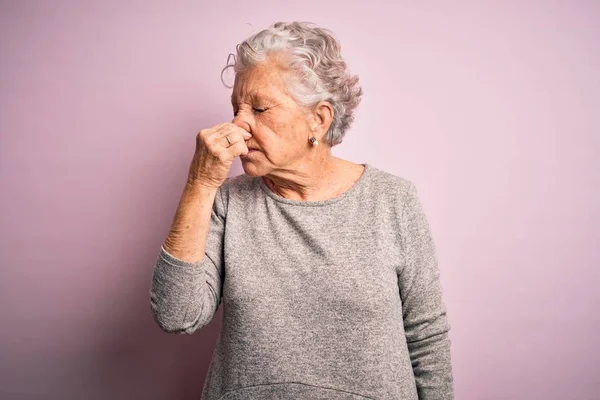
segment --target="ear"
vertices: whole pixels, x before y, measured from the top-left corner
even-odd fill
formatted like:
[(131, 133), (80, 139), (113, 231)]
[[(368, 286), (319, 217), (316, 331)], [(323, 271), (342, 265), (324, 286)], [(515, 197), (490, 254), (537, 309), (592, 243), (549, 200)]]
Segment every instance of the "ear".
[(313, 123), (312, 130), (314, 135), (322, 142), (323, 137), (328, 130), (330, 126), (333, 121), (334, 113), (333, 107), (330, 102), (326, 101), (321, 101), (315, 108), (313, 112)]

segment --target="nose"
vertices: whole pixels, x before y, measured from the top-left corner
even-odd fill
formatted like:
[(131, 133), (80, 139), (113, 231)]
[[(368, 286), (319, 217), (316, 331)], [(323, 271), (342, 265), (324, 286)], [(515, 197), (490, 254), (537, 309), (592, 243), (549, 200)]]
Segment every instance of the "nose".
[(238, 115), (233, 118), (232, 123), (237, 126), (243, 129), (252, 135), (252, 131), (251, 126), (248, 120), (238, 113)]

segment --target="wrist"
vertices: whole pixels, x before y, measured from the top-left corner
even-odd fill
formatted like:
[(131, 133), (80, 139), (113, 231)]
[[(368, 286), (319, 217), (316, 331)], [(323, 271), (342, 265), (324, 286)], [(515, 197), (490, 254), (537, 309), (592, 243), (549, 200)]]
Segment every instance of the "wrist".
[(216, 194), (219, 188), (219, 186), (206, 182), (198, 180), (187, 180), (185, 190), (191, 192), (195, 193), (210, 194)]

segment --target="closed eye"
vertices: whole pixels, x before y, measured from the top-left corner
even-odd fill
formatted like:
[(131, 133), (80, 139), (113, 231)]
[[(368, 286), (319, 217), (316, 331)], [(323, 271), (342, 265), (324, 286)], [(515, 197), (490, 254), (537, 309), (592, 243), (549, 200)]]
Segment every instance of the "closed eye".
[[(266, 109), (268, 108), (253, 108), (253, 111), (256, 113), (262, 113), (268, 110)], [(233, 113), (234, 117), (238, 115), (239, 110), (234, 110)]]

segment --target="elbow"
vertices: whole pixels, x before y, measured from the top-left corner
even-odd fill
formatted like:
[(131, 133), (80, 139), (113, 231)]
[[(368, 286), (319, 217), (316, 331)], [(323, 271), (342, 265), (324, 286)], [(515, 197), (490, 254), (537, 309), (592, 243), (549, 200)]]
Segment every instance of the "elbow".
[(450, 326), (445, 311), (439, 313), (436, 315), (424, 315), (410, 321), (405, 321), (406, 336), (408, 343), (430, 342), (443, 341), (447, 339), (450, 330)]
[(175, 315), (160, 307), (153, 301), (151, 301), (151, 310), (153, 318), (155, 322), (159, 327), (163, 331), (167, 333), (180, 334), (186, 333), (184, 324), (182, 319)]
[(167, 333), (176, 334), (183, 334), (187, 333), (184, 325), (182, 322), (164, 315), (164, 313), (160, 313), (153, 311), (153, 317), (155, 322), (159, 327), (163, 331)]
[(161, 279), (159, 275), (155, 274), (150, 292), (150, 301), (152, 316), (157, 325), (165, 332), (179, 334), (191, 334), (210, 323), (220, 303), (217, 299), (216, 292), (203, 286), (203, 282), (192, 282), (181, 285), (179, 279), (175, 280)]
[(174, 334), (191, 334), (208, 324), (211, 319), (203, 317), (203, 312), (192, 313), (187, 310), (182, 310), (182, 312), (177, 312), (171, 307), (166, 307), (157, 303), (154, 299), (151, 299), (151, 308), (153, 319), (163, 332)]

